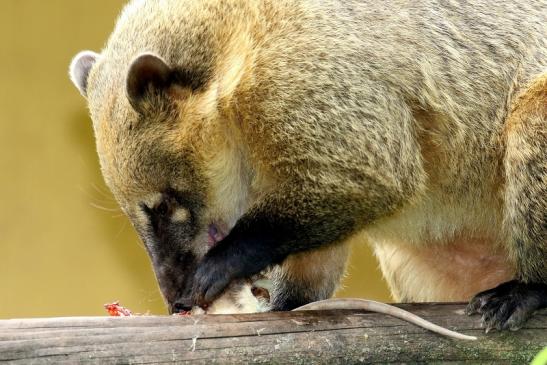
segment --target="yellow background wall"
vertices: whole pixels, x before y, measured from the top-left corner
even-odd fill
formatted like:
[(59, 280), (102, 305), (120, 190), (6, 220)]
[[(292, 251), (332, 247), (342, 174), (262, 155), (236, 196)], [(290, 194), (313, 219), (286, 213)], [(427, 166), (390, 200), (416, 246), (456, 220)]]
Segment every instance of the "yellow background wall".
[[(119, 299), (123, 304), (137, 312), (166, 313), (146, 254), (128, 221), (121, 214), (101, 178), (96, 155), (91, 125), (84, 101), (69, 81), (67, 71), (70, 60), (81, 49), (100, 50), (112, 28), (124, 1), (118, 0), (1, 0), (0, 8), (0, 318), (81, 315), (104, 315), (103, 303)], [(361, 296), (389, 301), (388, 293), (367, 247), (358, 247), (351, 263), (352, 270), (340, 295)]]

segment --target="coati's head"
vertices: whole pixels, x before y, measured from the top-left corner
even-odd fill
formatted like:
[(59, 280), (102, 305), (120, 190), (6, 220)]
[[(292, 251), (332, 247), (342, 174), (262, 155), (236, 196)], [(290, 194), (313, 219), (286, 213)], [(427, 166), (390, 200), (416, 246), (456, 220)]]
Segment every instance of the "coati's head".
[(192, 22), (191, 10), (185, 9), (186, 19), (173, 19), (174, 13), (182, 17), (179, 2), (169, 2), (174, 9), (167, 9), (155, 1), (138, 1), (124, 11), (112, 36), (101, 54), (85, 51), (75, 57), (70, 68), (71, 79), (88, 101), (94, 127), (98, 153), (104, 178), (123, 210), (130, 219), (144, 242), (150, 256), (163, 294), (172, 312), (189, 308), (193, 275), (200, 260), (210, 248), (225, 236), (247, 207), (249, 174), (242, 159), (229, 106), (245, 74), (248, 61), (245, 32), (219, 32), (215, 27), (215, 14), (205, 15), (212, 20), (207, 27)]

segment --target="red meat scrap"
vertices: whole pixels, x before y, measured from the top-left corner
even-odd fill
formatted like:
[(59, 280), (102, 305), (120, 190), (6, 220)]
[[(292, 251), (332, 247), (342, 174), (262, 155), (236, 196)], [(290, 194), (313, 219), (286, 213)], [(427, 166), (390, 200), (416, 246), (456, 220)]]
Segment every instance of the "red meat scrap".
[(108, 304), (104, 304), (104, 308), (106, 309), (110, 316), (118, 316), (125, 317), (132, 316), (132, 312), (128, 309), (120, 305), (118, 301)]

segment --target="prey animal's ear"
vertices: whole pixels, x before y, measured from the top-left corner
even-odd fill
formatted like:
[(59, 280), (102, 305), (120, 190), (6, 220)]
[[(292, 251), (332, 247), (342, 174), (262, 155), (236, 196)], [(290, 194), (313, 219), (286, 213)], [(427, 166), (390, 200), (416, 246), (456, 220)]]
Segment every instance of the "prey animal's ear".
[(92, 67), (100, 56), (96, 53), (91, 51), (82, 51), (75, 56), (70, 65), (69, 72), (71, 80), (78, 89), (83, 96), (87, 98), (87, 91), (88, 79), (90, 71)]
[(172, 89), (177, 81), (176, 73), (163, 59), (156, 55), (147, 53), (139, 56), (133, 61), (129, 69), (126, 82), (127, 94), (129, 101), (135, 110), (142, 113), (145, 111), (147, 103), (150, 97), (157, 96), (163, 97), (168, 96), (170, 89)]

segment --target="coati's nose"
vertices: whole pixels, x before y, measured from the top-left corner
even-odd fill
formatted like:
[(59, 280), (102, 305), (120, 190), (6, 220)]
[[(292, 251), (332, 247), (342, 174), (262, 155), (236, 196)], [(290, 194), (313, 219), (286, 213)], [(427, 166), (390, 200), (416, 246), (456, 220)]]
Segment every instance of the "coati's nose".
[(183, 312), (187, 312), (192, 310), (192, 302), (191, 298), (182, 298), (178, 300), (171, 304), (170, 308), (170, 312), (171, 314), (175, 314)]

